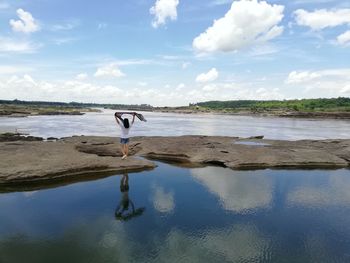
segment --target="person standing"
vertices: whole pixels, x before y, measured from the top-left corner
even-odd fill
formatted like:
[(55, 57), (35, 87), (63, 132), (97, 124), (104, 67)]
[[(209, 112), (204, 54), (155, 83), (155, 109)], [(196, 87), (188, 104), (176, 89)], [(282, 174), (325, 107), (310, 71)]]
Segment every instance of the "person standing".
[(121, 149), (123, 156), (122, 155), (122, 160), (126, 159), (128, 155), (129, 151), (129, 139), (130, 135), (129, 135), (131, 127), (133, 126), (135, 119), (135, 117), (136, 113), (132, 113), (133, 117), (131, 123), (130, 123), (128, 118), (122, 118), (122, 114), (115, 113), (115, 118), (118, 125), (120, 126), (121, 130), (120, 142), (121, 144)]

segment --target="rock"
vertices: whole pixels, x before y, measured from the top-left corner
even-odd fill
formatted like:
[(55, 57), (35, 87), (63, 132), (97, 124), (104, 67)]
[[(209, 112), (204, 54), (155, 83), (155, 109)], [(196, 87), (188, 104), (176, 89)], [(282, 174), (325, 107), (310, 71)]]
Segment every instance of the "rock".
[(137, 158), (130, 157), (125, 160), (119, 158), (111, 157), (112, 155), (104, 154), (108, 157), (102, 157), (95, 154), (91, 154), (80, 151), (76, 149), (76, 145), (72, 142), (66, 142), (61, 140), (54, 142), (28, 142), (24, 141), (12, 142), (6, 142), (0, 143), (0, 159), (2, 160), (0, 166), (0, 184), (13, 183), (33, 182), (38, 181), (59, 179), (79, 176), (83, 178), (88, 175), (112, 172), (116, 173), (126, 171), (136, 171), (155, 168), (157, 166), (152, 162)]
[(20, 133), (2, 133), (4, 134), (0, 134), (0, 142), (13, 141), (42, 141), (43, 139), (42, 137), (26, 136)]
[(268, 146), (257, 146), (253, 144), (234, 144), (237, 138), (229, 137), (194, 136), (166, 137), (136, 137), (131, 139), (130, 146), (130, 156), (125, 160), (121, 160), (120, 146), (117, 138), (109, 137), (75, 136), (61, 139), (57, 141), (0, 141), (0, 184), (31, 182), (60, 179), (67, 180), (78, 176), (83, 179), (103, 173), (118, 173), (124, 171), (135, 171), (155, 168), (155, 164), (148, 160), (133, 157), (134, 155), (157, 160), (173, 162), (188, 166), (197, 165), (218, 165), (235, 169), (293, 168), (303, 169), (307, 168), (345, 168), (350, 166), (350, 140), (306, 140), (298, 141), (258, 140), (263, 144)]
[(245, 139), (263, 139), (264, 137), (264, 135), (259, 135), (261, 136), (252, 136)]

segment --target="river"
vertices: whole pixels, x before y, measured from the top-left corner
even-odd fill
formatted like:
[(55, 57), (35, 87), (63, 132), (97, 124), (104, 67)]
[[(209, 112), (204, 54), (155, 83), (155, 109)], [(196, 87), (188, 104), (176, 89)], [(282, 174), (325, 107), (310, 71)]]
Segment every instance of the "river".
[[(321, 139), (350, 138), (350, 120), (324, 119), (304, 119), (269, 117), (237, 116), (204, 114), (186, 114), (166, 113), (144, 112), (144, 115), (148, 121), (144, 122), (137, 121), (134, 126), (132, 132), (132, 136), (169, 136), (192, 135), (233, 136), (246, 137), (259, 135), (263, 135), (269, 139), (295, 140), (306, 139)], [(36, 116), (24, 118), (14, 118), (0, 117), (0, 131), (17, 131), (35, 136), (60, 138), (75, 135), (119, 136), (119, 127), (117, 127), (113, 116), (114, 111), (110, 110), (104, 110), (100, 113), (86, 113), (85, 115), (71, 116), (60, 115), (56, 116)]]

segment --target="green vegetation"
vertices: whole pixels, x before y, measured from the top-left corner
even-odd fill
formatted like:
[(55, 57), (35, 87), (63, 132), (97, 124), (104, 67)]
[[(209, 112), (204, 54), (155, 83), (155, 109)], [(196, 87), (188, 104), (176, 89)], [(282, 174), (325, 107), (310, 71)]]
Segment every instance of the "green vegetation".
[(122, 109), (127, 110), (151, 110), (152, 106), (146, 104), (138, 105), (107, 104), (84, 103), (72, 102), (68, 103), (60, 102), (31, 101), (11, 100), (0, 100), (0, 116), (18, 116), (41, 115), (81, 115), (85, 112), (99, 112), (98, 108)]
[(58, 102), (36, 101), (23, 101), (19, 100), (15, 99), (17, 100), (0, 100), (0, 105), (19, 105), (30, 106), (51, 107), (72, 108), (76, 109), (80, 109), (85, 108), (83, 109), (94, 108), (100, 108), (121, 109), (129, 109), (148, 110), (152, 110), (153, 106), (146, 104), (135, 105), (115, 104), (106, 104), (90, 103), (68, 102), (70, 103)]
[(198, 103), (194, 104), (190, 104), (190, 107), (194, 107), (202, 109), (207, 109), (223, 111), (231, 111), (235, 112), (244, 111), (249, 111), (254, 113), (274, 111), (309, 112), (350, 112), (350, 98), (338, 97), (340, 98), (322, 99), (312, 99), (290, 100), (277, 101), (277, 100), (264, 101), (252, 100), (221, 101), (211, 101)]

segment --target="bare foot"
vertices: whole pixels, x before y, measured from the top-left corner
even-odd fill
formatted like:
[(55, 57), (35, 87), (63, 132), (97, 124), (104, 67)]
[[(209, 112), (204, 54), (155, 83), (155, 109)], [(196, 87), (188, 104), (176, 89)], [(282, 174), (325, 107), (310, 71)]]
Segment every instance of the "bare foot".
[(121, 159), (123, 160), (127, 158), (127, 155), (123, 155)]

